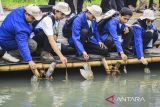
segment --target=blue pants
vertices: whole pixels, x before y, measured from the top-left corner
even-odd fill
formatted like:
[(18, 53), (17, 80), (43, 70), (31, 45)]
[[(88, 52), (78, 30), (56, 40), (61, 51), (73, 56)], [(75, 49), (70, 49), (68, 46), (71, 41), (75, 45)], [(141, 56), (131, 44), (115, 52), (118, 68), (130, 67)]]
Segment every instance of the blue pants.
[(15, 50), (19, 48), (18, 47), (16, 41), (17, 40), (12, 40), (8, 41), (0, 40), (0, 45), (2, 49), (7, 51), (11, 50)]

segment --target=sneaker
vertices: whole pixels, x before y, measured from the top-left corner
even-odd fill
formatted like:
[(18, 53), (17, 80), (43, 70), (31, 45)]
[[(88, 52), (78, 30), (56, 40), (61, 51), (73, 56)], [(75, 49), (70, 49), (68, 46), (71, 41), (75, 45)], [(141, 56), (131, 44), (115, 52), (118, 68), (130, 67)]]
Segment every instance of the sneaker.
[(15, 62), (15, 63), (20, 61), (21, 60), (17, 58), (12, 56), (6, 52), (2, 57), (2, 59), (6, 60), (10, 62)]
[(54, 59), (52, 55), (48, 52), (44, 51), (42, 51), (41, 54), (42, 61), (43, 60), (51, 62), (55, 60)]

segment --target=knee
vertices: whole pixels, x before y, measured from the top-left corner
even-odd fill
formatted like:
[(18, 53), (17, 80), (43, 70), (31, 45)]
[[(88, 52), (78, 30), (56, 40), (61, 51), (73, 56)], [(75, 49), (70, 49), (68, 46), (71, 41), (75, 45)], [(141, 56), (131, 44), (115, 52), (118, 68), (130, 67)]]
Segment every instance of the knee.
[(37, 42), (35, 40), (31, 39), (29, 39), (28, 42), (29, 48), (31, 52), (31, 53), (36, 51), (37, 47)]
[(82, 29), (80, 33), (81, 33), (82, 36), (87, 36), (89, 32), (87, 29)]
[(107, 40), (105, 41), (110, 45), (114, 44), (114, 42), (111, 36), (108, 36)]
[(145, 38), (152, 39), (153, 37), (153, 32), (151, 31), (147, 31), (145, 35), (147, 37)]
[(158, 39), (158, 34), (159, 36), (158, 32), (154, 31), (153, 33), (153, 37)]

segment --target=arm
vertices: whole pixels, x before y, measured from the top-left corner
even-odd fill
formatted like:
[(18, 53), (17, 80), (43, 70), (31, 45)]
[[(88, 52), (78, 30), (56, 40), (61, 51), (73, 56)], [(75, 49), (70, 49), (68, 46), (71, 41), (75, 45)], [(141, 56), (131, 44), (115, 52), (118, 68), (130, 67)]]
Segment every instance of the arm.
[(117, 49), (117, 52), (122, 53), (123, 53), (123, 50), (120, 42), (118, 38), (117, 30), (117, 26), (115, 22), (111, 21), (109, 23), (105, 25), (105, 28), (107, 28), (109, 32), (112, 37)]
[(98, 42), (101, 42), (99, 33), (97, 24), (94, 20), (95, 28), (95, 32), (94, 30), (95, 34), (95, 37)]
[(27, 34), (24, 32), (19, 32), (16, 36), (16, 40), (18, 47), (19, 52), (23, 59), (28, 62), (32, 60), (32, 59), (28, 45), (28, 34)]
[(53, 35), (48, 35), (48, 39), (49, 43), (54, 51), (60, 58), (64, 56), (62, 54), (61, 52), (57, 46), (57, 45), (54, 39)]
[(50, 17), (45, 17), (42, 21), (43, 24), (42, 28), (45, 33), (47, 36), (49, 43), (51, 46), (51, 47), (54, 51), (60, 58), (60, 59), (62, 62), (63, 63), (67, 63), (67, 59), (63, 56), (61, 52), (57, 46), (56, 42), (54, 38), (55, 37), (53, 33), (53, 26), (52, 28), (53, 24), (53, 23)]
[(134, 44), (136, 52), (137, 57), (140, 59), (142, 57), (144, 57), (143, 48), (142, 34), (142, 28), (141, 30), (140, 26), (133, 26), (134, 40)]
[(74, 21), (72, 27), (72, 37), (75, 47), (78, 52), (79, 56), (80, 55), (84, 52), (85, 52), (85, 50), (82, 43), (81, 44), (80, 38), (81, 34), (80, 36), (81, 25), (81, 21), (80, 17), (77, 17)]

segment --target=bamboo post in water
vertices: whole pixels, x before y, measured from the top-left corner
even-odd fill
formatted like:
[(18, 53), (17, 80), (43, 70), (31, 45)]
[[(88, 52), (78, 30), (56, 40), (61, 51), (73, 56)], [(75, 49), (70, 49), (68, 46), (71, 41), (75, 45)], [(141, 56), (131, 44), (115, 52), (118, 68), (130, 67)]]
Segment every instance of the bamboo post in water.
[(102, 58), (102, 63), (104, 67), (107, 74), (110, 75), (111, 74), (111, 70), (105, 58)]

